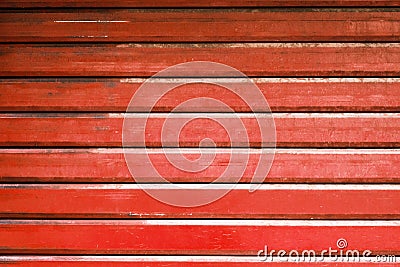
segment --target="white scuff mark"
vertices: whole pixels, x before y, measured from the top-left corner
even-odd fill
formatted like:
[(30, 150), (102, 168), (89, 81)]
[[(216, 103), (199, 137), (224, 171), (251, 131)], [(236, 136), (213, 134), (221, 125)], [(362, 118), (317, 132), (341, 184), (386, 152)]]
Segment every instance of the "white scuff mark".
[[(105, 114), (101, 113), (97, 113), (97, 117), (95, 115), (87, 113), (83, 113), (75, 118), (83, 119), (87, 118), (91, 119), (95, 118), (110, 118), (123, 119), (127, 118), (132, 119), (147, 119), (151, 118), (164, 119), (166, 118), (171, 119), (183, 119), (187, 118), (194, 119), (208, 119), (219, 118), (223, 119), (240, 118), (240, 119), (244, 118), (273, 119), (271, 118), (288, 119), (298, 118), (309, 119), (323, 118), (334, 119), (342, 119), (351, 118), (362, 119), (360, 118), (369, 119), (391, 119), (400, 120), (400, 113), (336, 113), (332, 112), (326, 113), (318, 113), (314, 112), (308, 113), (287, 113), (279, 112), (273, 113), (269, 112), (257, 113), (201, 113), (203, 112), (193, 113), (186, 112), (188, 113), (111, 113)], [(25, 113), (23, 114), (11, 114), (7, 115), (7, 118), (33, 118), (39, 115), (42, 118), (59, 118), (64, 117), (57, 114), (39, 113)], [(109, 130), (108, 128), (104, 127), (99, 130)]]
[[(250, 78), (251, 81), (255, 83), (400, 83), (400, 78)], [(152, 77), (153, 81), (142, 78), (128, 78), (120, 79), (120, 83), (142, 83), (146, 81), (155, 83), (159, 82), (168, 83), (185, 83), (189, 82), (200, 81), (206, 83), (216, 82), (225, 83), (235, 83), (248, 82), (248, 79), (238, 78), (208, 78), (204, 77), (188, 78), (180, 78), (160, 77), (158, 78), (153, 78)]]
[[(237, 118), (257, 118), (262, 119), (281, 118), (285, 119), (294, 118), (312, 119), (319, 118), (337, 119), (354, 118), (361, 118), (372, 119), (376, 118), (383, 119), (400, 119), (400, 113), (335, 113), (331, 112), (327, 113), (286, 113), (278, 112), (274, 113), (268, 112), (262, 113), (111, 113), (107, 114), (107, 118), (123, 118), (138, 119), (159, 118), (163, 119), (167, 118), (169, 119), (173, 119), (192, 118), (190, 119), (199, 118), (203, 119), (206, 118), (220, 118), (224, 119)], [(80, 118), (84, 118), (83, 114)]]
[[(232, 184), (207, 184), (207, 189), (203, 189), (199, 188), (199, 184), (192, 184), (188, 183), (182, 184), (170, 184), (166, 183), (164, 184), (93, 184), (71, 184), (67, 185), (63, 184), (58, 185), (50, 184), (46, 184), (24, 185), (23, 190), (31, 190), (35, 189), (46, 190), (144, 190), (193, 190), (193, 192), (204, 190), (223, 190), (232, 188)], [(400, 191), (400, 184), (333, 184), (261, 184), (258, 190), (260, 191), (275, 191), (279, 190), (302, 191), (354, 191)], [(129, 212), (128, 216), (165, 216), (168, 214), (160, 213), (139, 213)], [(233, 192), (243, 190), (248, 191), (253, 184), (234, 184), (234, 188)], [(14, 189), (21, 186), (17, 184), (0, 184), (0, 189)]]
[[(259, 154), (268, 152), (268, 149), (248, 148), (201, 148), (200, 150), (197, 148), (180, 148), (179, 150), (175, 148), (91, 148), (82, 150), (78, 152), (73, 149), (64, 149), (52, 149), (50, 153), (73, 153), (80, 154), (78, 153), (107, 154), (115, 154), (124, 153), (135, 154), (133, 153), (142, 154), (144, 153), (149, 154), (175, 154), (180, 153), (191, 154), (200, 152), (205, 153), (218, 153), (222, 154), (239, 153)], [(333, 155), (400, 155), (400, 149), (371, 149), (331, 148), (327, 149), (311, 148), (274, 148), (276, 154), (296, 154), (300, 155), (304, 154)], [(44, 149), (0, 149), (0, 153), (19, 154), (21, 153), (28, 154), (44, 153)]]
[(90, 36), (92, 35), (88, 36), (83, 35), (79, 36), (73, 36), (76, 38), (108, 38), (108, 36), (107, 35), (101, 36)]
[(220, 220), (222, 219), (210, 220), (176, 219), (151, 219), (149, 220), (70, 220), (67, 222), (64, 220), (8, 220), (0, 224), (25, 225), (87, 225), (107, 225), (142, 226), (156, 225), (165, 226), (198, 226), (202, 227), (213, 226), (265, 226), (263, 227), (274, 226), (295, 227), (302, 226), (325, 227), (400, 227), (400, 220), (318, 220), (314, 221), (306, 220), (274, 220), (270, 219), (266, 220), (244, 220), (236, 219)]
[(137, 213), (129, 212), (128, 216), (136, 216), (140, 217), (149, 216), (156, 216), (163, 217), (167, 215), (168, 214), (162, 213)]
[[(253, 256), (191, 256), (172, 256), (168, 255), (158, 256), (149, 256), (145, 255), (137, 256), (75, 256), (27, 256), (23, 255), (21, 256), (1, 256), (0, 261), (9, 262), (23, 261), (27, 262), (32, 261), (59, 262), (109, 262), (110, 266), (114, 262), (155, 262), (160, 263), (160, 265), (170, 262), (182, 262), (182, 265), (192, 262), (197, 262), (218, 263), (225, 262), (227, 263), (232, 262), (243, 263), (256, 262), (261, 263), (260, 258)], [(376, 258), (372, 257), (360, 257), (358, 261), (363, 262), (370, 263)], [(326, 257), (323, 262), (330, 262), (334, 263), (338, 262), (338, 257)], [(290, 262), (290, 258), (286, 257), (280, 257), (278, 262)], [(400, 262), (400, 257), (395, 257), (393, 263)]]
[(117, 47), (125, 48), (129, 47), (140, 48), (220, 48), (229, 48), (227, 49), (236, 48), (400, 48), (400, 43), (126, 43), (124, 44), (117, 45)]

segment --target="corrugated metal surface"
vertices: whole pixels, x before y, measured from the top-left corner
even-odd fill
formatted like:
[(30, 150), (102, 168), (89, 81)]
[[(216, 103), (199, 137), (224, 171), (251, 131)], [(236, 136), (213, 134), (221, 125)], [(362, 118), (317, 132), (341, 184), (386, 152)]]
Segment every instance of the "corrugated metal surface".
[[(0, 3), (0, 252), (0, 263), (21, 266), (255, 266), (263, 265), (306, 266), (391, 266), (400, 263), (400, 210), (400, 25), (400, 2), (383, 0), (299, 1), (284, 0), (268, 1), (149, 1), (5, 0)], [(125, 114), (131, 99), (148, 77), (172, 65), (195, 61), (212, 61), (232, 66), (250, 77), (270, 104), (276, 129), (276, 149), (270, 172), (257, 192), (249, 193), (250, 183), (265, 148), (275, 145), (263, 138), (257, 123), (264, 116), (262, 106), (256, 115), (240, 96), (246, 89), (238, 89), (238, 95), (213, 84), (198, 83), (185, 85), (169, 92), (152, 108), (145, 96), (139, 106), (129, 107), (130, 115)], [(218, 201), (198, 207), (175, 207), (158, 201), (147, 194), (142, 188), (176, 195), (188, 203), (197, 197), (204, 197), (196, 183), (209, 183), (220, 177), (230, 163), (232, 153), (249, 155), (238, 186)], [(196, 172), (179, 169), (170, 157), (184, 153), (180, 161), (200, 159), (200, 164), (207, 165), (199, 145), (217, 153), (208, 167)], [(146, 162), (137, 160), (128, 168), (124, 154), (147, 155), (163, 177), (182, 186), (179, 190), (172, 186), (160, 189), (159, 180), (149, 171)], [(318, 261), (312, 263), (298, 258), (296, 263), (285, 261), (291, 250), (316, 252)], [(176, 127), (191, 119), (177, 138), (172, 131), (163, 136), (166, 119)], [(283, 249), (287, 254), (268, 263), (262, 260), (267, 249), (271, 254)], [(356, 250), (368, 257), (343, 262), (347, 252)], [(176, 78), (167, 78), (155, 88), (154, 94), (162, 94), (164, 86), (176, 83)], [(136, 185), (129, 168), (144, 175), (145, 186)], [(123, 138), (125, 117), (133, 131), (127, 144)], [(194, 98), (203, 98), (198, 102), (180, 107), (177, 113), (169, 114), (180, 104)], [(228, 180), (210, 191), (222, 194), (232, 181)], [(239, 84), (229, 73), (219, 73), (218, 79)], [(229, 134), (227, 128), (234, 128), (237, 117), (244, 127)], [(222, 100), (234, 113), (205, 98)], [(183, 71), (180, 79), (190, 79)], [(152, 113), (149, 117), (143, 112), (150, 109)], [(207, 72), (206, 66), (196, 71)], [(215, 142), (202, 142), (209, 137)], [(328, 256), (328, 249), (337, 251)]]

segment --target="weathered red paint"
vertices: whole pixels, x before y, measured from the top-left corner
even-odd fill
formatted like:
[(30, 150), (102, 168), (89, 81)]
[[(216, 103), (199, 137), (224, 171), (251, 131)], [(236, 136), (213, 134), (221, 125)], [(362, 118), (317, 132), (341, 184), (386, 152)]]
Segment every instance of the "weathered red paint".
[(5, 42), (73, 42), (79, 41), (92, 42), (215, 42), (314, 41), (397, 41), (400, 30), (400, 12), (386, 12), (358, 10), (349, 10), (333, 12), (318, 10), (312, 12), (301, 10), (295, 11), (257, 10), (208, 10), (199, 12), (176, 10), (163, 12), (144, 10), (120, 10), (68, 12), (62, 11), (47, 13), (2, 13), (0, 23), (0, 41)]
[[(316, 114), (279, 114), (275, 113), (274, 117), (278, 147), (399, 147), (400, 114), (396, 113), (378, 114), (347, 114), (327, 113), (322, 115)], [(116, 146), (122, 146), (122, 125), (124, 121), (124, 114), (37, 114), (2, 114), (0, 122), (0, 145), (5, 146), (101, 146), (105, 147)], [(141, 115), (134, 115), (126, 121), (127, 129), (132, 129), (125, 137), (124, 146), (143, 146), (143, 134), (146, 134), (146, 147), (160, 147), (162, 143), (167, 147), (198, 147), (201, 140), (207, 137), (212, 138), (219, 147), (245, 147), (249, 145), (253, 147), (268, 147), (272, 145), (270, 139), (262, 141), (258, 123), (253, 114), (249, 116), (239, 115), (248, 135), (249, 143), (244, 139), (239, 139), (242, 133), (234, 132), (229, 137), (224, 127), (210, 119), (201, 117), (186, 124), (179, 136), (179, 144), (176, 143), (176, 129), (162, 139), (161, 132), (164, 126), (166, 116), (158, 114), (153, 114), (148, 118)], [(223, 119), (224, 126), (227, 127), (235, 116), (219, 113), (214, 116)], [(170, 116), (171, 125), (178, 125), (184, 119), (181, 114)], [(269, 119), (260, 121), (268, 124)], [(146, 129), (142, 129), (140, 125), (146, 125)], [(193, 114), (185, 114), (190, 118)], [(211, 144), (203, 143), (203, 147)], [(238, 141), (233, 143), (235, 137)]]
[[(252, 219), (256, 218), (269, 219), (369, 219), (400, 219), (400, 186), (359, 186), (355, 185), (341, 186), (333, 186), (269, 185), (263, 186), (255, 192), (250, 193), (248, 188), (234, 189), (225, 196), (217, 201), (200, 207), (189, 208), (172, 206), (160, 202), (150, 196), (137, 185), (121, 185), (117, 184), (101, 185), (74, 185), (62, 184), (60, 185), (0, 185), (0, 218), (165, 218), (231, 218)], [(162, 190), (166, 194), (173, 194), (179, 196), (186, 194), (195, 197), (200, 193), (204, 194), (204, 189), (148, 189), (148, 192)], [(212, 194), (218, 189), (209, 189)]]
[[(7, 76), (96, 76), (149, 76), (175, 64), (191, 61), (211, 61), (225, 64), (237, 69), (249, 76), (387, 76), (400, 76), (400, 44), (396, 43), (378, 44), (317, 44), (313, 43), (293, 44), (250, 43), (228, 44), (203, 43), (199, 44), (79, 44), (72, 45), (56, 44), (25, 45), (27, 44), (0, 45), (0, 76)], [(214, 75), (229, 76), (233, 73), (218, 72)], [(202, 70), (199, 75), (211, 74)], [(185, 77), (188, 73), (183, 72), (178, 75)]]
[[(290, 262), (287, 258), (283, 258), (274, 262), (267, 262), (260, 261), (253, 257), (235, 256), (199, 256), (195, 257), (191, 256), (0, 256), (0, 263), (7, 263), (13, 266), (30, 266), (34, 267), (51, 266), (57, 265), (62, 267), (67, 266), (99, 266), (101, 267), (110, 265), (120, 267), (130, 266), (137, 267), (179, 267), (183, 265), (190, 267), (226, 267), (241, 267), (245, 266), (256, 267), (275, 266), (300, 267), (304, 266), (327, 267), (340, 267), (347, 263), (340, 260), (334, 261), (312, 262)], [(398, 266), (392, 258), (386, 262), (382, 262), (376, 263), (376, 258), (369, 256), (366, 260), (358, 262), (351, 262), (348, 266), (357, 267), (384, 266)]]
[[(359, 8), (400, 6), (400, 1), (376, 0), (248, 0), (189, 1), (177, 0), (103, 0), (5, 0), (0, 2), (1, 13), (0, 29), (0, 112), (0, 181), (7, 184), (0, 185), (0, 255), (21, 254), (17, 257), (0, 256), (0, 264), (30, 266), (110, 266), (257, 266), (266, 264), (255, 260), (258, 251), (268, 245), (269, 249), (312, 249), (318, 252), (335, 246), (338, 238), (346, 238), (349, 249), (370, 250), (375, 254), (400, 255), (400, 237), (399, 161), (400, 125), (399, 79), (400, 73), (399, 10), (395, 8)], [(125, 164), (121, 142), (123, 114), (115, 113), (125, 111), (131, 97), (143, 81), (134, 78), (149, 76), (171, 65), (196, 60), (208, 60), (230, 65), (250, 76), (258, 77), (255, 81), (275, 112), (304, 112), (300, 113), (276, 113), (277, 139), (279, 148), (266, 182), (257, 192), (250, 194), (243, 184), (220, 200), (209, 205), (191, 209), (168, 206), (153, 199), (135, 185)], [(170, 181), (184, 183), (209, 182), (217, 178), (228, 162), (227, 149), (219, 149), (215, 160), (209, 169), (195, 175), (175, 170), (160, 152), (160, 127), (165, 115), (158, 113), (149, 120), (148, 145), (156, 148), (150, 156)], [(223, 99), (243, 117), (253, 147), (260, 146), (259, 133), (243, 101), (215, 86), (192, 85), (168, 94), (152, 111), (168, 112), (179, 103), (196, 96), (210, 96)], [(214, 138), (220, 147), (228, 144), (225, 132), (207, 120), (199, 120), (200, 125), (184, 130), (181, 146), (196, 146), (204, 136)], [(136, 255), (151, 254), (172, 255), (174, 261), (164, 255), (154, 259), (130, 258), (125, 262), (94, 256), (111, 254)], [(182, 261), (177, 255), (248, 255), (254, 260), (248, 261), (242, 257), (198, 260), (192, 256)], [(223, 111), (212, 106), (200, 105), (181, 110), (189, 116)], [(242, 182), (249, 183), (258, 154), (251, 154)], [(314, 266), (343, 266), (343, 262), (320, 262)], [(335, 6), (339, 9), (286, 8), (290, 6), (302, 7)], [(192, 148), (185, 151), (189, 158), (199, 157)], [(59, 257), (58, 255), (89, 255), (85, 262), (77, 256)], [(181, 9), (126, 9), (130, 8), (164, 7)], [(353, 266), (372, 266), (370, 262), (347, 264)], [(50, 256), (46, 258), (23, 256), (22, 254)], [(300, 77), (320, 77), (303, 80), (288, 77)], [(279, 9), (262, 8), (269, 6), (287, 7)], [(142, 161), (134, 167), (143, 170)], [(130, 111), (139, 113), (145, 106)], [(292, 266), (291, 262), (273, 265)], [(213, 9), (209, 7), (225, 7), (231, 9)], [(327, 147), (339, 147), (343, 149), (322, 149)], [(54, 6), (61, 9), (40, 9)], [(230, 118), (232, 114), (218, 114)], [(234, 146), (248, 146), (240, 142)], [(310, 266), (307, 262), (295, 264)]]
[(393, 7), (400, 6), (400, 1), (396, 0), (245, 0), (221, 0), (217, 1), (211, 0), (192, 1), (180, 0), (150, 0), (146, 1), (138, 0), (105, 0), (101, 1), (97, 0), (4, 0), (0, 2), (0, 7), (11, 8), (54, 7), (87, 7), (91, 8), (102, 7), (148, 7), (152, 8), (157, 7), (200, 7), (204, 8), (211, 7), (279, 7), (286, 6), (299, 7), (306, 6), (314, 7), (318, 6), (339, 7), (345, 6), (356, 7), (372, 6), (379, 7)]
[[(379, 79), (327, 79), (281, 79), (252, 79), (267, 100), (271, 110), (277, 112), (343, 111), (350, 112), (354, 111), (375, 112), (387, 111), (394, 112), (400, 112), (400, 79), (383, 78)], [(62, 79), (11, 79), (0, 80), (0, 111), (39, 111), (43, 112), (52, 111), (68, 111), (125, 112), (132, 97), (145, 80), (141, 79)], [(226, 103), (231, 109), (237, 112), (247, 112), (251, 111), (247, 104), (240, 98), (224, 88), (210, 84), (189, 84), (176, 88), (165, 95), (156, 104), (152, 110), (158, 112), (167, 112), (172, 110), (180, 103), (193, 98), (211, 96)], [(221, 107), (213, 105), (201, 106), (201, 100), (198, 99), (197, 105), (186, 105), (179, 110), (183, 112), (218, 112), (223, 111)], [(154, 94), (162, 94), (155, 87)], [(152, 107), (142, 106), (143, 111)], [(140, 107), (136, 108), (140, 111)]]
[(400, 226), (395, 223), (385, 224), (374, 221), (370, 226), (368, 220), (363, 223), (355, 221), (349, 221), (345, 226), (336, 221), (320, 222), (310, 225), (306, 222), (301, 224), (287, 222), (283, 224), (279, 224), (273, 221), (251, 221), (242, 223), (237, 221), (175, 221), (171, 223), (167, 221), (125, 220), (82, 220), (78, 221), (64, 220), (58, 221), (52, 220), (48, 221), (36, 220), (23, 221), (3, 220), (0, 225), (0, 237), (2, 241), (0, 253), (5, 254), (85, 254), (139, 254), (218, 255), (245, 255), (254, 256), (267, 245), (269, 249), (302, 250), (313, 249), (317, 252), (336, 246), (336, 241), (341, 238), (348, 240), (348, 249), (369, 250), (375, 254), (394, 254), (400, 252), (400, 239), (392, 238), (400, 235)]
[[(400, 151), (396, 150), (378, 149), (369, 150), (335, 149), (330, 150), (308, 149), (277, 149), (271, 169), (264, 182), (269, 183), (371, 183), (400, 183)], [(126, 182), (130, 183), (134, 181), (126, 165), (122, 149), (0, 149), (0, 181), (13, 183), (22, 182), (34, 183), (39, 182), (75, 182), (98, 183)], [(212, 163), (206, 170), (196, 173), (188, 173), (175, 168), (165, 157), (162, 151), (154, 152), (148, 155), (154, 165), (166, 179), (172, 182), (211, 182), (218, 178), (226, 168), (226, 164), (229, 160), (229, 149), (225, 150), (221, 149)], [(258, 154), (251, 154), (245, 171), (240, 181), (243, 183), (250, 182), (253, 174), (252, 169), (258, 162)], [(198, 152), (188, 150), (184, 155), (188, 157), (199, 158)], [(137, 169), (147, 168), (142, 162), (137, 162)], [(148, 177), (148, 182), (155, 182), (154, 178)]]

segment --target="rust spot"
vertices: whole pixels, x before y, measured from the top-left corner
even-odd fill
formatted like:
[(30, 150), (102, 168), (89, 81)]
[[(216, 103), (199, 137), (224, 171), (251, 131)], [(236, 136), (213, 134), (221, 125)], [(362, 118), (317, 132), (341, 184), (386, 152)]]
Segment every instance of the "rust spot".
[(110, 130), (110, 127), (108, 126), (95, 126), (95, 130), (98, 131), (106, 131)]

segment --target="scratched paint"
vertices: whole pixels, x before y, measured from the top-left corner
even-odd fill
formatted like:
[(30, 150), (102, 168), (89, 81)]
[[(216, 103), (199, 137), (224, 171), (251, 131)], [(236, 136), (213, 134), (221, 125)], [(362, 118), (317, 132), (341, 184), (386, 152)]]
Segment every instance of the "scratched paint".
[[(263, 266), (255, 256), (266, 244), (272, 249), (315, 249), (319, 253), (345, 237), (350, 249), (371, 250), (374, 254), (400, 255), (400, 221), (400, 149), (400, 86), (399, 1), (373, 0), (273, 0), (169, 1), (107, 0), (101, 1), (83, 0), (2, 0), (0, 6), (3, 10), (0, 25), (0, 112), (0, 254), (0, 263), (22, 266), (92, 266), (96, 265), (139, 266)], [(250, 114), (247, 106), (219, 88), (203, 85), (192, 85), (172, 92), (159, 102), (151, 115), (148, 148), (134, 147), (125, 150), (131, 153), (146, 153), (170, 181), (179, 183), (184, 190), (195, 192), (199, 183), (210, 183), (225, 169), (229, 153), (250, 153), (250, 161), (236, 189), (218, 202), (193, 209), (167, 206), (149, 197), (134, 183), (125, 163), (121, 143), (121, 122), (126, 117), (143, 119), (140, 108), (129, 114), (124, 114), (129, 100), (146, 78), (171, 65), (196, 60), (208, 60), (228, 64), (251, 76), (270, 104), (277, 125), (278, 146), (270, 173), (257, 192), (249, 194), (249, 183), (257, 157), (264, 152), (251, 121), (264, 114)], [(244, 120), (252, 139), (251, 147), (229, 148), (227, 140), (217, 126), (205, 120), (182, 134), (182, 142), (164, 150), (160, 147), (159, 130), (168, 113), (179, 103), (193, 97), (206, 95), (220, 96)], [(216, 157), (207, 170), (193, 175), (175, 169), (164, 156), (179, 153), (196, 160), (200, 154), (216, 152)], [(174, 115), (176, 120), (206, 113), (210, 117), (230, 119), (233, 115), (206, 105), (200, 107), (190, 107)], [(218, 149), (198, 148), (200, 137), (207, 135), (216, 140)], [(172, 190), (170, 185), (153, 184), (149, 176), (147, 187), (153, 190)], [(372, 266), (371, 257), (351, 265)], [(175, 83), (188, 77), (161, 79), (165, 83)], [(315, 266), (344, 266), (328, 260)], [(209, 190), (219, 190), (230, 185), (218, 183)], [(308, 263), (284, 263), (285, 266), (308, 266)], [(226, 83), (242, 81), (221, 76)], [(135, 168), (144, 170), (143, 164), (138, 161)]]

